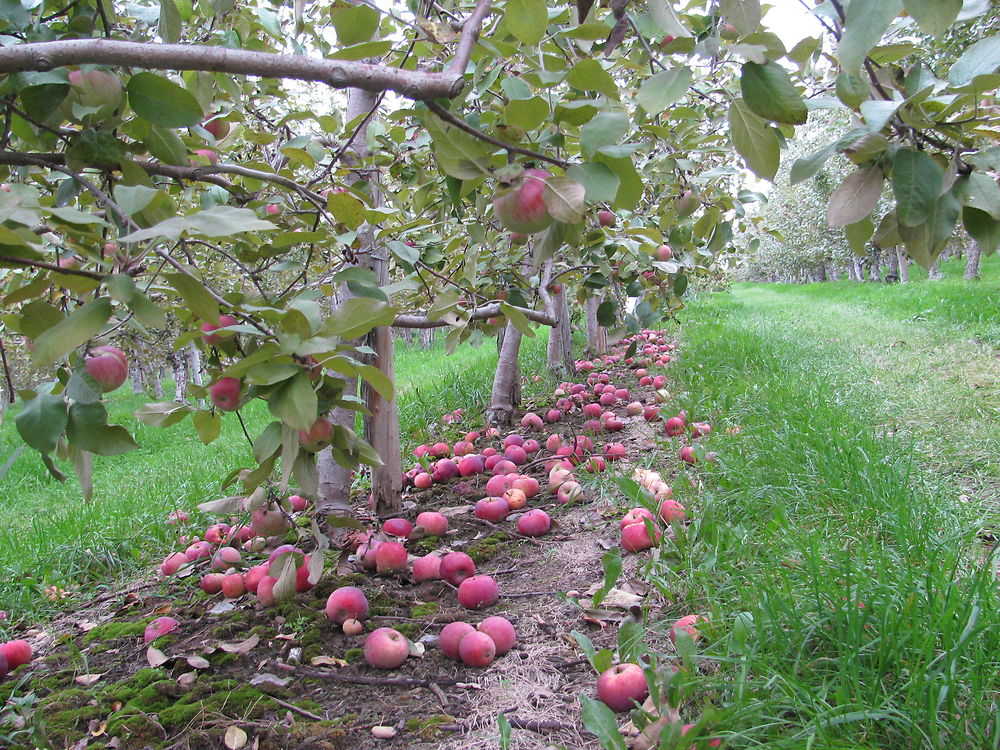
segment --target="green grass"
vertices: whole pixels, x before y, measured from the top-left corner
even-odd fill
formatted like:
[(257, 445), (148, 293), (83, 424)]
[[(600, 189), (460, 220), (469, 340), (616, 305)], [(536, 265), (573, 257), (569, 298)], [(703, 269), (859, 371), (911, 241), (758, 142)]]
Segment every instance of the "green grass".
[[(678, 364), (679, 404), (696, 416), (711, 417), (717, 428), (708, 445), (723, 457), (698, 496), (686, 493), (697, 517), (680, 552), (670, 542), (646, 573), (681, 613), (705, 612), (713, 619), (701, 652), (709, 669), (687, 686), (689, 700), (681, 710), (686, 722), (719, 709), (714, 727), (737, 747), (798, 748), (996, 748), (1000, 740), (996, 725), (1000, 687), (1000, 616), (995, 575), (977, 533), (996, 526), (996, 442), (1000, 433), (994, 389), (989, 410), (964, 377), (996, 366), (996, 350), (974, 340), (995, 324), (995, 281), (926, 282), (886, 289), (830, 284), (807, 287), (741, 285), (731, 294), (699, 299), (685, 311), (683, 356)], [(955, 379), (926, 371), (939, 352), (965, 357), (951, 364)], [(910, 321), (909, 309), (934, 309), (920, 321)], [(955, 435), (957, 423), (975, 413), (976, 421)], [(975, 488), (961, 503), (962, 481)], [(738, 623), (753, 623), (741, 639)], [(954, 443), (946, 450), (934, 450), (934, 443)], [(724, 428), (739, 425), (739, 434), (727, 435)]]
[[(108, 399), (111, 421), (129, 427), (141, 448), (123, 456), (95, 459), (93, 502), (85, 503), (71, 466), (62, 466), (69, 478), (62, 484), (49, 476), (35, 453), (26, 449), (2, 479), (0, 498), (0, 609), (10, 612), (12, 622), (41, 620), (74, 600), (56, 604), (45, 597), (44, 588), (56, 585), (83, 599), (107, 587), (113, 587), (160, 560), (176, 535), (163, 521), (173, 508), (192, 512), (200, 502), (221, 496), (220, 482), (234, 467), (251, 465), (252, 455), (236, 416), (225, 416), (221, 437), (207, 447), (201, 444), (188, 420), (166, 429), (144, 426), (130, 415), (149, 398), (117, 394)], [(453, 356), (445, 356), (442, 338), (427, 350), (399, 344), (396, 364), (399, 392), (399, 413), (405, 455), (432, 430), (441, 431), (440, 415), (459, 407), (475, 419), (488, 401), (496, 359), (495, 340), (487, 340), (481, 347), (461, 346)], [(524, 373), (543, 372), (545, 335), (523, 341)], [(249, 433), (255, 437), (271, 418), (263, 403), (257, 402), (242, 410)], [(0, 455), (5, 461), (21, 444), (10, 414), (0, 426)], [(171, 394), (172, 383), (164, 387)]]

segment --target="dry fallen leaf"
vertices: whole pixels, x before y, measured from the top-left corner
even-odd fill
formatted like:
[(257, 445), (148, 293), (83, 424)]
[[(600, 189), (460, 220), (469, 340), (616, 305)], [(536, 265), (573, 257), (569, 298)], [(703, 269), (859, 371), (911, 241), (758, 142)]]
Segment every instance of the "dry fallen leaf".
[(189, 687), (197, 681), (197, 672), (192, 671), (190, 672), (186, 672), (180, 675), (177, 679), (178, 684), (183, 687)]
[(192, 667), (196, 669), (207, 669), (211, 666), (209, 662), (201, 656), (195, 655), (186, 656), (187, 663)]
[(310, 660), (311, 665), (316, 666), (325, 666), (344, 667), (348, 665), (348, 661), (334, 657), (321, 655), (314, 657)]
[(259, 635), (254, 635), (249, 638), (237, 644), (219, 643), (219, 648), (228, 653), (235, 653), (245, 655), (251, 651), (255, 647), (259, 644), (260, 640)]
[(409, 657), (423, 658), (425, 651), (425, 647), (423, 643), (410, 641), (408, 640)]
[(224, 739), (225, 746), (230, 750), (239, 750), (247, 745), (248, 736), (244, 730), (235, 725), (228, 727)]
[(171, 659), (161, 651), (151, 646), (147, 650), (146, 654), (149, 665), (154, 668), (162, 665)]
[(231, 611), (236, 608), (232, 601), (228, 600), (223, 600), (218, 603), (207, 611), (210, 615), (223, 614)]
[(280, 687), (284, 687), (290, 682), (291, 678), (280, 678), (271, 673), (263, 672), (265, 673), (258, 673), (251, 678), (250, 685), (254, 686), (263, 685), (274, 685)]

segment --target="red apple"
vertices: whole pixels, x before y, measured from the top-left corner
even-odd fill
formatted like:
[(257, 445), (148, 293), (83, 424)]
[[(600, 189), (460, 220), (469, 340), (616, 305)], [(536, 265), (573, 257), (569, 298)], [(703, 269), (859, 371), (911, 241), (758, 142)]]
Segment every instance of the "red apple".
[(225, 598), (237, 598), (244, 595), (247, 591), (243, 574), (239, 573), (234, 573), (225, 575), (221, 583), (221, 590)]
[(222, 584), (226, 574), (218, 573), (208, 573), (201, 578), (200, 585), (205, 592), (211, 595), (217, 594), (222, 591)]
[(667, 435), (671, 437), (676, 437), (684, 434), (686, 427), (685, 421), (681, 418), (676, 416), (668, 419), (664, 425), (664, 429)]
[(160, 568), (162, 575), (167, 576), (173, 576), (177, 571), (192, 560), (184, 553), (178, 552), (168, 555), (162, 562)]
[(694, 452), (694, 448), (691, 446), (683, 446), (679, 452), (680, 459), (685, 462), (691, 464), (696, 464), (698, 461), (697, 457)]
[(597, 680), (597, 694), (599, 699), (615, 712), (622, 712), (632, 709), (636, 703), (641, 704), (648, 695), (648, 690), (645, 673), (639, 665), (631, 663), (623, 663), (605, 670)]
[[(710, 748), (718, 748), (722, 747), (722, 740), (717, 738), (709, 741), (707, 746)], [(691, 723), (682, 725), (681, 736), (686, 736), (689, 731), (696, 725)], [(695, 745), (691, 745), (690, 750), (695, 750)]]
[(319, 417), (308, 430), (300, 430), (298, 433), (300, 446), (307, 452), (314, 453), (321, 451), (332, 443), (333, 437), (333, 424), (325, 417)]
[(379, 574), (388, 574), (406, 569), (408, 556), (406, 549), (403, 545), (397, 542), (382, 542), (375, 551), (375, 557), (376, 569)]
[(513, 232), (525, 235), (530, 235), (545, 229), (552, 223), (553, 218), (549, 213), (544, 201), (547, 180), (550, 176), (548, 172), (538, 169), (527, 169), (511, 187), (501, 189), (494, 198), (493, 202), (495, 215), (502, 225)]
[(328, 598), (324, 610), (327, 617), (334, 622), (341, 625), (349, 619), (362, 620), (366, 619), (369, 609), (367, 598), (361, 589), (351, 586), (344, 586), (333, 591)]
[(484, 667), (492, 663), (496, 655), (496, 646), (494, 640), (485, 632), (472, 631), (462, 638), (459, 644), (459, 656), (462, 662), (472, 667)]
[(638, 552), (650, 548), (660, 541), (661, 533), (653, 527), (653, 538), (651, 538), (645, 523), (634, 523), (627, 525), (622, 528), (621, 541), (621, 545), (627, 552)]
[(658, 246), (655, 251), (656, 260), (661, 261), (668, 261), (672, 259), (673, 255), (672, 248), (668, 245), (664, 244)]
[(263, 576), (259, 581), (257, 587), (256, 594), (261, 604), (266, 607), (273, 607), (277, 602), (277, 598), (274, 593), (274, 587), (277, 583), (277, 579), (270, 576)]
[(238, 378), (226, 377), (221, 379), (209, 388), (209, 395), (211, 400), (215, 407), (222, 411), (234, 411), (239, 408), (241, 396), (241, 382)]
[(145, 644), (149, 644), (179, 627), (179, 623), (175, 618), (164, 616), (155, 619), (147, 626), (144, 632), (144, 640)]
[(648, 518), (652, 521), (655, 520), (653, 513), (647, 509), (642, 507), (637, 507), (628, 511), (622, 519), (620, 523), (620, 528), (623, 529), (627, 526), (634, 524), (644, 524), (644, 519)]
[(93, 348), (85, 360), (85, 366), (89, 375), (95, 379), (105, 393), (113, 391), (120, 387), (128, 377), (128, 365), (126, 356), (121, 350), (110, 346), (100, 346)]
[(409, 645), (406, 638), (396, 630), (386, 627), (381, 627), (369, 634), (364, 643), (364, 658), (370, 666), (381, 669), (396, 669), (406, 661), (409, 653)]
[(242, 555), (238, 550), (232, 547), (223, 547), (216, 552), (211, 561), (210, 566), (213, 571), (224, 571), (231, 567), (238, 565), (242, 562)]
[(192, 544), (186, 549), (184, 553), (188, 560), (193, 562), (197, 560), (211, 557), (212, 553), (212, 545), (204, 541), (199, 541)]
[(441, 578), (455, 586), (459, 586), (462, 582), (471, 576), (474, 576), (476, 569), (475, 563), (470, 556), (462, 552), (451, 552), (443, 557), (440, 564), (440, 574)]
[(516, 641), (516, 635), (515, 630), (510, 621), (503, 617), (499, 616), (492, 616), (483, 620), (478, 626), (478, 630), (490, 636), (495, 644), (496, 656), (502, 656), (509, 652), (513, 647)]
[(441, 559), (438, 555), (431, 553), (414, 560), (412, 568), (412, 577), (415, 582), (420, 582), (440, 579), (440, 569)]
[(543, 510), (537, 508), (524, 513), (518, 520), (517, 525), (517, 529), (519, 533), (525, 536), (539, 536), (548, 532), (551, 527), (551, 520), (548, 514)]
[(684, 506), (675, 500), (667, 498), (663, 500), (659, 507), (658, 513), (660, 517), (665, 523), (669, 524), (676, 520), (681, 522), (686, 519), (686, 514)]
[(260, 565), (255, 566), (246, 571), (244, 578), (247, 590), (256, 594), (259, 583), (263, 578), (267, 576), (269, 569), (269, 564), (265, 563)]
[(218, 324), (207, 322), (202, 323), (200, 328), (203, 334), (203, 339), (208, 346), (217, 346), (227, 337), (234, 335), (228, 331), (222, 334), (215, 334), (214, 331), (231, 326), (236, 325), (239, 321), (234, 317), (227, 314), (220, 315)]
[(393, 518), (385, 521), (382, 526), (382, 530), (386, 535), (408, 538), (413, 530), (413, 524), (406, 519), (400, 518)]
[(421, 489), (426, 489), (432, 486), (433, 482), (433, 479), (431, 475), (425, 472), (421, 472), (416, 475), (413, 480), (414, 487)]
[(462, 581), (458, 589), (458, 600), (461, 605), (469, 609), (479, 609), (493, 605), (497, 602), (499, 595), (498, 587), (494, 579), (487, 575), (474, 575)]
[(274, 204), (268, 204), (266, 207), (266, 211), (267, 215), (271, 216), (275, 216), (281, 214), (281, 206)]
[(439, 512), (421, 512), (416, 518), (416, 525), (424, 528), (428, 535), (433, 536), (442, 536), (447, 532), (448, 526), (448, 518)]
[(538, 494), (539, 490), (539, 485), (538, 480), (533, 477), (524, 475), (519, 475), (512, 481), (512, 489), (518, 489), (522, 491), (526, 498), (531, 498)]
[(267, 510), (264, 508), (259, 508), (251, 514), (251, 528), (256, 536), (269, 537), (283, 535), (288, 529), (288, 524), (286, 519), (280, 510)]
[(603, 210), (598, 213), (598, 220), (601, 227), (616, 227), (616, 215), (611, 210)]
[(694, 641), (698, 641), (701, 637), (701, 632), (694, 627), (700, 622), (707, 622), (706, 618), (696, 614), (684, 616), (678, 619), (671, 628), (669, 635), (671, 642), (676, 641), (677, 634), (681, 631), (686, 632)]
[(489, 521), (494, 523), (498, 523), (505, 520), (510, 511), (510, 506), (504, 498), (500, 497), (485, 497), (476, 502), (474, 514), (476, 518)]
[(447, 624), (442, 630), (439, 637), (439, 646), (443, 654), (448, 658), (457, 661), (460, 659), (459, 647), (462, 640), (469, 634), (475, 632), (475, 628), (471, 625), (465, 622), (456, 621)]

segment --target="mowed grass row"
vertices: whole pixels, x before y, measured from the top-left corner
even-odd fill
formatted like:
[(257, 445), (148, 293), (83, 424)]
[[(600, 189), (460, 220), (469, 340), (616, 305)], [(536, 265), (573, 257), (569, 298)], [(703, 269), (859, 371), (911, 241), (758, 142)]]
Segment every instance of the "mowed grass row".
[[(721, 709), (711, 728), (730, 738), (734, 747), (801, 748), (996, 748), (1000, 742), (997, 701), (1000, 696), (1000, 616), (992, 558), (976, 534), (992, 524), (981, 505), (960, 503), (953, 477), (934, 472), (905, 430), (884, 429), (885, 394), (860, 357), (851, 355), (851, 331), (829, 314), (823, 337), (811, 325), (809, 307), (789, 289), (783, 315), (758, 302), (755, 289), (699, 300), (685, 314), (684, 350), (675, 372), (680, 382), (679, 405), (716, 423), (710, 446), (720, 452), (722, 464), (707, 469), (707, 486), (694, 501), (696, 516), (684, 554), (673, 554), (669, 542), (648, 575), (677, 603), (677, 613), (704, 612), (713, 620), (700, 650), (714, 669), (695, 680), (688, 710)], [(963, 409), (962, 392), (945, 390), (953, 408)], [(819, 300), (832, 285), (817, 285), (807, 293)], [(962, 294), (972, 296), (990, 291), (965, 284)], [(881, 308), (868, 299), (868, 317), (880, 317)], [(941, 440), (948, 440), (948, 425), (940, 425)], [(913, 287), (890, 290), (911, 296)], [(997, 425), (981, 425), (984, 434)]]
[[(121, 456), (95, 459), (93, 502), (84, 503), (70, 465), (62, 466), (69, 478), (63, 484), (49, 477), (35, 452), (26, 449), (0, 481), (0, 608), (12, 616), (5, 625), (22, 621), (33, 623), (62, 608), (122, 582), (161, 558), (177, 534), (163, 522), (172, 509), (194, 510), (198, 503), (221, 496), (220, 482), (234, 467), (251, 465), (251, 449), (234, 414), (225, 416), (221, 437), (207, 447), (199, 441), (188, 419), (165, 430), (139, 424), (131, 414), (149, 398), (124, 394), (125, 389), (107, 400), (112, 421), (131, 429), (141, 449)], [(427, 350), (398, 343), (396, 363), (400, 421), (405, 455), (435, 427), (444, 413), (463, 407), (468, 419), (480, 415), (489, 398), (497, 356), (494, 339), (477, 348), (462, 346), (450, 357), (444, 354), (443, 337)], [(543, 372), (545, 333), (523, 342), (523, 372)], [(11, 412), (0, 427), (0, 462), (11, 456), (20, 444)], [(248, 431), (254, 437), (272, 419), (262, 401), (242, 409)], [(44, 590), (52, 585), (68, 590), (71, 596), (62, 602), (50, 600)]]

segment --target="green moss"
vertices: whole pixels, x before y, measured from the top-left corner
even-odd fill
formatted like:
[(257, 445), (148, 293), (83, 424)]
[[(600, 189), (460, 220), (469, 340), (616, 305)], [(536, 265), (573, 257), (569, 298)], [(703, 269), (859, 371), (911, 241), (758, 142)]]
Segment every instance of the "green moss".
[(139, 621), (131, 622), (112, 621), (96, 627), (92, 629), (83, 636), (82, 642), (86, 644), (101, 640), (109, 640), (122, 638), (142, 636), (146, 627), (154, 618), (149, 617)]
[(446, 715), (432, 715), (432, 716), (420, 718), (415, 717), (408, 720), (405, 724), (406, 730), (428, 740), (433, 740), (445, 734), (451, 735), (450, 733), (441, 731), (440, 726), (454, 724), (455, 720), (451, 717)]
[(479, 563), (491, 560), (499, 551), (499, 548), (508, 544), (508, 537), (503, 532), (498, 532), (469, 545), (465, 552), (476, 562)]
[(363, 650), (360, 648), (347, 649), (343, 656), (344, 660), (350, 663), (357, 663), (363, 660)]
[(394, 629), (403, 635), (412, 640), (418, 631), (418, 623), (400, 622), (395, 624)]
[(369, 605), (369, 618), (391, 614), (396, 603), (396, 600), (382, 589), (367, 595)]
[(314, 658), (323, 655), (323, 648), (319, 645), (303, 646), (303, 661), (308, 664)]
[(293, 743), (318, 750), (339, 750), (357, 745), (349, 741), (348, 731), (339, 726), (331, 726), (326, 722), (297, 722), (288, 728), (286, 736), (289, 746)]
[(441, 537), (425, 537), (417, 541), (408, 543), (412, 554), (419, 556), (425, 555), (435, 551), (441, 546)]
[(427, 602), (425, 603), (420, 603), (413, 606), (410, 611), (410, 616), (417, 619), (430, 616), (438, 612), (440, 608), (439, 604), (436, 602)]

